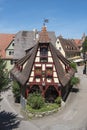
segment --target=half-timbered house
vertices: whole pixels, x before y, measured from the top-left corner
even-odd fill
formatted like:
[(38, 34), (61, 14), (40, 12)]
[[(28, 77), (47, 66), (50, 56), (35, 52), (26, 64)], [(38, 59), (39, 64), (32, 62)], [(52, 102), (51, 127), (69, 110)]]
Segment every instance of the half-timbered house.
[(68, 92), (69, 92), (71, 86), (70, 85), (70, 80), (72, 76), (73, 76), (75, 72), (70, 66), (70, 62), (55, 48), (53, 44), (52, 44), (45, 26), (43, 26), (38, 39), (37, 43), (32, 47), (26, 50), (26, 55), (22, 58), (17, 61), (14, 68), (12, 69), (11, 74), (19, 83), (21, 86), (21, 92), (23, 97), (26, 98), (28, 97), (29, 93), (32, 93), (37, 91), (40, 92), (45, 99), (50, 102), (50, 101), (54, 101), (58, 96), (61, 96), (64, 101), (66, 97)]

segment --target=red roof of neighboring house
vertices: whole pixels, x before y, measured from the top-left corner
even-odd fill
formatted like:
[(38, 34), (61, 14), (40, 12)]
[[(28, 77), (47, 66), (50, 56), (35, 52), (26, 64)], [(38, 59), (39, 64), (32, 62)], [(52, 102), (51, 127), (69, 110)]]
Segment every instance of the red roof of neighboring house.
[(9, 45), (14, 38), (15, 35), (13, 34), (0, 34), (0, 56), (1, 54), (2, 58), (6, 58), (5, 50)]
[(75, 42), (77, 46), (82, 46), (82, 40), (80, 39), (74, 39)]

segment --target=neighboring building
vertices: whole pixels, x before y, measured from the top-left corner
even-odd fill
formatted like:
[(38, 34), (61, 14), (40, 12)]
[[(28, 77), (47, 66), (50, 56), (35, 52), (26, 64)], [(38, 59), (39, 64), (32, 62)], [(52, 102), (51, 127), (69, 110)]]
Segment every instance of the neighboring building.
[(82, 45), (84, 41), (86, 36), (85, 33), (84, 33), (81, 39), (73, 39), (76, 45), (80, 50), (81, 52), (82, 48)]
[(7, 65), (6, 63), (6, 70), (9, 71), (12, 69), (13, 65), (13, 61), (14, 47), (14, 36), (16, 35), (12, 34), (0, 34), (0, 55), (2, 59), (6, 61)]
[[(69, 39), (65, 39), (62, 37), (58, 37), (56, 43), (56, 47), (63, 55), (65, 57), (69, 60), (72, 61), (77, 62), (75, 61), (81, 61), (82, 60), (81, 56), (80, 52), (81, 53), (79, 49), (76, 45), (74, 41), (74, 40)], [(78, 60), (78, 59), (79, 59), (80, 60)]]
[[(27, 54), (22, 58), (16, 62), (15, 66), (12, 70), (11, 72), (11, 76), (16, 80), (18, 81), (21, 86), (22, 97), (24, 97), (21, 99), (27, 98), (28, 94), (36, 91), (41, 92), (42, 96), (45, 97), (46, 100), (50, 102), (54, 101), (58, 96), (61, 96), (64, 101), (71, 87), (70, 84), (70, 80), (72, 76), (73, 76), (75, 72), (74, 69), (71, 68), (70, 63), (54, 46), (55, 43), (52, 43), (52, 41), (49, 36), (49, 31), (48, 33), (45, 26), (44, 26), (39, 34), (39, 37), (36, 44), (31, 47), (26, 49)], [(32, 41), (31, 44), (32, 46)], [(20, 42), (22, 42), (21, 40)]]
[[(39, 33), (41, 33), (35, 29), (32, 31), (22, 31), (18, 32), (15, 36), (15, 41), (14, 39), (15, 44), (14, 51), (14, 59), (16, 60), (22, 58), (24, 56), (25, 56), (26, 53), (25, 52), (28, 48), (32, 48), (37, 42), (39, 37)], [(50, 32), (52, 31), (48, 32), (49, 38), (50, 36), (51, 41), (54, 45), (55, 47), (56, 39), (55, 32)]]
[(83, 35), (81, 39), (73, 39), (73, 40), (78, 48), (79, 48), (80, 52), (80, 54), (81, 58), (74, 61), (79, 63), (81, 64), (84, 64), (84, 57), (82, 51), (82, 49), (83, 41), (84, 43), (86, 36), (84, 32)]
[(74, 41), (76, 45), (79, 49), (81, 52), (82, 48), (82, 40), (80, 39), (74, 39)]

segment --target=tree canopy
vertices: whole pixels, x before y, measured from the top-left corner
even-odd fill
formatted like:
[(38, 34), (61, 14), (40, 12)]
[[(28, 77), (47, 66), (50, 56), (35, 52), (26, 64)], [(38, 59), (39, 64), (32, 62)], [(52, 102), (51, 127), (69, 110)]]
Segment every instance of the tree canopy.
[(9, 80), (8, 75), (8, 73), (5, 68), (6, 68), (6, 63), (3, 59), (2, 60), (0, 56), (0, 91), (7, 85), (8, 85)]
[(87, 52), (87, 37), (86, 35), (85, 40), (83, 43), (82, 47), (83, 47), (82, 51), (83, 53)]

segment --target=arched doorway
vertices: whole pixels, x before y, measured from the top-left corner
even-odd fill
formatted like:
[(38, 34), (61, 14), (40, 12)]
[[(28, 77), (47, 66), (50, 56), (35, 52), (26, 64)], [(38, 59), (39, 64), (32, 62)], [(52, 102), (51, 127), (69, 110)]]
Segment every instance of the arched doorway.
[(45, 94), (45, 98), (47, 102), (54, 102), (54, 101), (59, 95), (55, 87), (53, 86), (49, 86)]
[(41, 93), (41, 91), (38, 85), (33, 85), (31, 88), (29, 93), (37, 93), (35, 92), (40, 93)]

